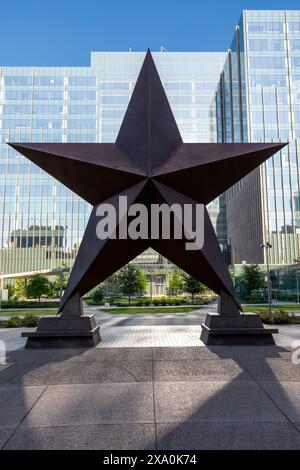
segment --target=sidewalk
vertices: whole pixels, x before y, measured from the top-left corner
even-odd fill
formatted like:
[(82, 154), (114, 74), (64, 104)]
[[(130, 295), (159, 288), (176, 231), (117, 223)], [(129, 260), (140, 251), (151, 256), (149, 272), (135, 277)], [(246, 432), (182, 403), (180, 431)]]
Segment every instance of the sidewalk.
[[(216, 311), (217, 305), (212, 305), (190, 313), (158, 314), (124, 314), (110, 314), (104, 311), (99, 311), (98, 307), (92, 307), (85, 305), (84, 308), (85, 314), (94, 314), (97, 324), (100, 324), (100, 332), (102, 340), (97, 347), (101, 349), (115, 347), (121, 348), (128, 347), (132, 348), (155, 347), (187, 347), (203, 345), (200, 340), (201, 330), (201, 323), (203, 323), (208, 312), (212, 312)], [(275, 336), (276, 343), (281, 346), (285, 346), (290, 347), (293, 342), (300, 339), (300, 325), (279, 325), (280, 334)], [(0, 339), (5, 341), (7, 350), (13, 350), (25, 347), (26, 339), (21, 337), (22, 328), (16, 329), (0, 329)]]
[(300, 367), (292, 364), (290, 351), (286, 348), (276, 347), (213, 347), (209, 348), (197, 346), (181, 348), (98, 348), (86, 350), (48, 350), (41, 351), (19, 350), (8, 353), (8, 363), (0, 367), (0, 447), (4, 449), (157, 449), (161, 450), (202, 449), (300, 449)]
[[(21, 329), (0, 329), (0, 338), (7, 343), (7, 363), (0, 366), (0, 449), (150, 449), (154, 450), (207, 449), (300, 449), (300, 365), (293, 364), (291, 346), (296, 339), (300, 340), (300, 326), (282, 326), (276, 339), (277, 346), (255, 347), (205, 347), (200, 343), (201, 322), (206, 313), (202, 310), (192, 314), (156, 315), (112, 315), (96, 311), (97, 322), (101, 325), (102, 342), (94, 349), (43, 350), (23, 350), (25, 342), (20, 336)], [(88, 308), (85, 313), (91, 313), (94, 308)]]

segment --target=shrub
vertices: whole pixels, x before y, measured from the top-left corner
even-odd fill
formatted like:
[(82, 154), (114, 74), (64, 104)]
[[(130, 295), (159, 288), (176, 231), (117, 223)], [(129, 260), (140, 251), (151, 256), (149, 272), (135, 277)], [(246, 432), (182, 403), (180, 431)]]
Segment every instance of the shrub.
[(8, 301), (2, 301), (1, 305), (3, 309), (25, 308), (50, 308), (59, 307), (60, 303), (58, 302), (41, 301), (40, 304), (38, 302), (32, 301), (15, 301), (12, 300)]
[(17, 316), (13, 316), (8, 320), (7, 325), (8, 328), (17, 328), (22, 326), (22, 320), (21, 318)]
[(90, 306), (94, 306), (97, 305), (94, 300), (93, 300), (89, 298), (90, 299), (86, 299), (84, 300), (86, 304)]
[(292, 294), (284, 293), (286, 294), (280, 294), (279, 292), (278, 298), (277, 300), (285, 302), (294, 301), (296, 301), (296, 296)]
[(10, 295), (16, 300), (20, 299), (24, 299), (26, 296), (26, 284), (25, 279), (16, 279), (14, 284), (15, 285), (11, 286), (11, 290)]
[(38, 317), (32, 314), (28, 314), (23, 318), (22, 322), (22, 326), (29, 327), (35, 327), (38, 325), (39, 319)]
[(261, 311), (259, 313), (263, 323), (268, 324), (286, 324), (293, 323), (294, 321), (294, 316), (290, 316), (288, 312), (282, 311), (272, 311), (271, 313), (267, 311)]

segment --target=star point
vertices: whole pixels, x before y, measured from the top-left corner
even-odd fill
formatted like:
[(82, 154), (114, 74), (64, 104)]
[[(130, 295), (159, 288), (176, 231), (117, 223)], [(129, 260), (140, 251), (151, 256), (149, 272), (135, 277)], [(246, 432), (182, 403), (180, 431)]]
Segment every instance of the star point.
[(219, 294), (224, 291), (233, 298), (237, 306), (241, 308), (226, 264), (207, 211), (205, 210), (204, 230), (205, 236), (204, 247), (197, 252), (189, 252), (185, 250), (184, 240), (99, 240), (96, 235), (96, 212), (98, 204), (103, 202), (110, 203), (117, 207), (117, 200), (120, 195), (126, 195), (130, 204), (143, 201), (148, 207), (153, 203), (184, 204), (208, 204), (287, 144), (184, 144), (149, 48), (147, 53), (115, 143), (107, 144), (39, 144), (9, 144), (15, 149), (94, 206), (62, 301), (61, 308), (76, 293), (83, 295), (147, 249), (151, 247)]

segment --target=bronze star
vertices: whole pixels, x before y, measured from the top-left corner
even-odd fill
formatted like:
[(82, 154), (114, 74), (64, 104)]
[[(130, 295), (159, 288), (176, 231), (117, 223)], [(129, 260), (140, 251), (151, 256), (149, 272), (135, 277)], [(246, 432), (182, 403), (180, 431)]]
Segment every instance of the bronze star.
[(128, 196), (128, 204), (142, 202), (148, 206), (153, 203), (208, 204), (282, 148), (286, 144), (263, 143), (241, 144), (203, 144), (199, 143), (185, 144), (182, 139), (152, 57), (148, 50), (115, 144), (113, 143), (82, 144), (44, 144), (34, 143), (10, 144), (11, 146), (94, 206), (61, 304), (60, 311), (74, 294), (83, 295), (150, 247), (187, 272), (218, 294), (224, 292), (234, 299), (236, 306), (241, 309), (231, 278), (207, 211), (205, 209), (204, 246), (200, 251), (185, 251), (185, 240), (130, 240), (99, 240), (96, 235), (96, 208), (99, 203), (110, 202), (116, 206), (120, 194)]

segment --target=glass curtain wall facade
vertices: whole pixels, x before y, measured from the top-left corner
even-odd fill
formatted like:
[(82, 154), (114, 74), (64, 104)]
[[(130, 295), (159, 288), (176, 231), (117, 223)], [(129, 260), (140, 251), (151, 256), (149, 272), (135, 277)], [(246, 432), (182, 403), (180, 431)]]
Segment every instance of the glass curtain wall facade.
[[(92, 52), (90, 67), (57, 67), (53, 68), (37, 67), (0, 67), (0, 273), (5, 274), (52, 269), (66, 264), (72, 266), (92, 208), (76, 195), (9, 147), (6, 142), (114, 142), (123, 118), (145, 54), (132, 52)], [(160, 52), (153, 55), (181, 133), (185, 142), (217, 142), (216, 104), (211, 105), (226, 55), (225, 53), (178, 53)], [(210, 210), (221, 244), (226, 245), (226, 226), (224, 202), (218, 200), (211, 204)], [(137, 261), (143, 266), (161, 265), (166, 263), (154, 251), (150, 250)]]
[(229, 190), (226, 195), (227, 210), (228, 242), (231, 248), (232, 264), (238, 264), (244, 262), (265, 264), (265, 254), (260, 248), (261, 243), (268, 241), (274, 246), (270, 252), (270, 261), (273, 265), (292, 264), (300, 255), (299, 185), (300, 131), (300, 11), (244, 11), (238, 26), (221, 75), (217, 96), (218, 108), (218, 140), (225, 142), (269, 142), (288, 141), (289, 145), (254, 172)]

